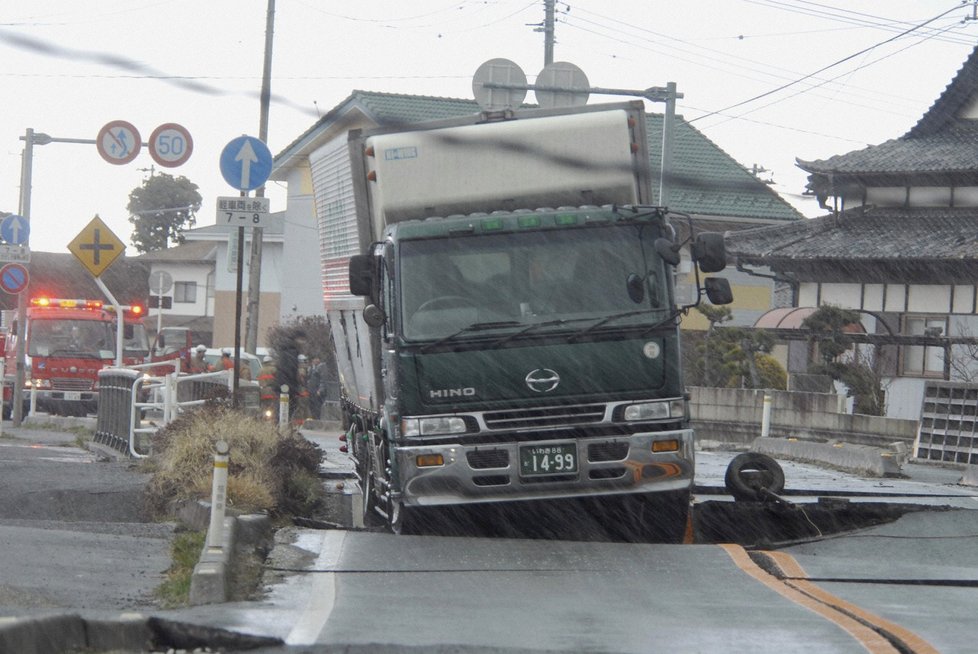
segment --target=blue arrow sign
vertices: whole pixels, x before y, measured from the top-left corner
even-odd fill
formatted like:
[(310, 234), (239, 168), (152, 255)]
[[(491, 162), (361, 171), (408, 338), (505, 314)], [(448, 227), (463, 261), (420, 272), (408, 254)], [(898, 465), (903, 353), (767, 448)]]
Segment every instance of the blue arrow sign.
[(7, 243), (13, 245), (23, 245), (27, 243), (29, 239), (30, 229), (30, 222), (24, 217), (16, 214), (12, 214), (5, 217), (0, 224), (0, 237)]
[(243, 191), (250, 191), (262, 186), (269, 177), (272, 167), (272, 156), (267, 146), (259, 139), (248, 136), (241, 136), (230, 141), (223, 150), (220, 157), (220, 168), (222, 176), (233, 188)]

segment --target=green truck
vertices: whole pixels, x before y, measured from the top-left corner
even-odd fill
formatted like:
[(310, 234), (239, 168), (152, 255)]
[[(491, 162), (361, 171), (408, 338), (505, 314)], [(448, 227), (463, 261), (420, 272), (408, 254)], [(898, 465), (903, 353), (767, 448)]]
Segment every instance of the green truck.
[[(462, 510), (532, 507), (527, 519), (545, 519), (547, 512), (588, 510), (625, 538), (679, 541), (686, 527), (694, 472), (694, 445), (681, 369), (679, 321), (687, 307), (676, 306), (673, 279), (681, 248), (667, 210), (652, 205), (643, 103), (630, 102), (560, 109), (510, 111), (389, 129), (353, 130), (349, 137), (357, 220), (354, 234), (363, 252), (349, 259), (349, 289), (327, 294), (327, 311), (336, 346), (346, 435), (362, 489), (364, 521), (383, 518), (394, 533), (424, 531), (427, 520)], [(698, 276), (725, 267), (722, 235), (703, 233), (688, 242), (697, 270), (697, 292), (716, 304), (732, 301), (726, 279)]]

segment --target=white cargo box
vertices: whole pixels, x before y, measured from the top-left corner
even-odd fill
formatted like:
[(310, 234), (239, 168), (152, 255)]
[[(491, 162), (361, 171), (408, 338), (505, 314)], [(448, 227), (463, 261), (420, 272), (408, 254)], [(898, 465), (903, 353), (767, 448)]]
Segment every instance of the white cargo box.
[(570, 114), (376, 135), (368, 137), (365, 146), (374, 153), (365, 162), (377, 179), (368, 183), (374, 235), (381, 234), (385, 225), (402, 220), (500, 210), (533, 209), (544, 207), (640, 203), (636, 153), (646, 153), (645, 143), (632, 147), (636, 131), (629, 123), (629, 113), (621, 109)]

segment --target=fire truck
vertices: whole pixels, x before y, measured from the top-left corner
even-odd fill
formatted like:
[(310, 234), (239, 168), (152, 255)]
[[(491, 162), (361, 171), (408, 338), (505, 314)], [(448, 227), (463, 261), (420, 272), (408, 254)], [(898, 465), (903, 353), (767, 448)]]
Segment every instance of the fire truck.
[[(26, 359), (24, 402), (28, 402), (32, 388), (36, 390), (38, 410), (58, 415), (85, 415), (98, 409), (98, 370), (115, 365), (116, 349), (116, 316), (98, 300), (37, 297), (29, 301), (24, 325), (13, 322), (5, 340), (5, 380), (3, 396), (3, 415), (10, 415), (12, 406), (18, 341), (24, 338)], [(127, 307), (124, 317), (124, 347), (123, 360), (126, 365), (144, 362), (148, 352), (148, 342), (142, 320), (144, 312), (141, 307)]]

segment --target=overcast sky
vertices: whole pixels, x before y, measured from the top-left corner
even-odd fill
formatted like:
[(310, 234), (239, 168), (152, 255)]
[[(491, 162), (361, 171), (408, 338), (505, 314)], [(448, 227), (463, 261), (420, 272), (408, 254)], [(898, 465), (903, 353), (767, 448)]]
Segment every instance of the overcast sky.
[[(593, 87), (640, 89), (675, 82), (683, 95), (676, 110), (745, 167), (762, 166), (778, 191), (812, 217), (821, 211), (800, 199), (806, 177), (794, 161), (824, 158), (905, 134), (936, 99), (974, 47), (978, 30), (971, 5), (954, 0), (782, 0), (558, 0), (555, 60), (571, 62), (584, 70)], [(94, 139), (104, 124), (117, 119), (134, 123), (145, 141), (159, 124), (174, 122), (188, 128), (195, 150), (185, 165), (164, 171), (198, 183), (203, 199), (198, 225), (214, 224), (216, 197), (237, 194), (219, 175), (219, 155), (226, 142), (242, 134), (257, 135), (267, 0), (5, 0), (0, 7), (0, 211), (19, 212), (22, 139), (28, 127), (57, 138)], [(532, 83), (543, 65), (545, 39), (534, 27), (544, 19), (544, 0), (276, 0), (269, 148), (276, 154), (355, 89), (472, 98), (471, 75), (484, 60), (500, 57), (516, 61)], [(34, 149), (31, 249), (63, 253), (72, 239), (97, 213), (128, 246), (131, 230), (126, 209), (129, 194), (150, 172), (153, 162), (145, 148), (133, 162), (116, 166), (103, 161), (92, 144), (52, 143)], [(269, 187), (273, 211), (284, 209), (285, 191)], [(592, 96), (591, 103), (623, 98)]]

